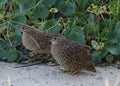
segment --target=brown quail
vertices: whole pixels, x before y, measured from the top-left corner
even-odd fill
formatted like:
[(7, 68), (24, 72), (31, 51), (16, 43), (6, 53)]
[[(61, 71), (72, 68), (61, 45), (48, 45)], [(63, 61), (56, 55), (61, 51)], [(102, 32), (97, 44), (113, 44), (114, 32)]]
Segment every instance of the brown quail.
[(93, 60), (92, 56), (87, 48), (86, 48), (82, 45), (74, 41), (66, 39), (65, 37), (61, 36), (55, 36), (50, 39), (50, 40), (52, 44), (51, 47), (51, 52), (56, 61), (58, 62), (61, 67), (64, 71), (70, 72), (74, 74), (80, 73), (82, 71), (80, 70), (85, 70), (89, 71), (96, 72), (95, 66)]
[(53, 35), (53, 34), (45, 30), (41, 31), (36, 30), (28, 26), (24, 26), (21, 28), (21, 32), (23, 32), (22, 40), (23, 44), (27, 49), (36, 51), (42, 53), (50, 53), (51, 51), (51, 43), (49, 41), (49, 37), (50, 39)]
[(27, 48), (29, 50), (30, 50), (43, 54), (51, 54), (51, 41), (50, 43), (49, 38), (50, 38), (54, 35), (48, 31), (44, 30), (41, 31), (37, 30), (34, 29), (29, 26), (25, 25), (20, 28), (22, 29), (20, 29), (23, 34), (22, 38), (22, 42), (26, 49)]

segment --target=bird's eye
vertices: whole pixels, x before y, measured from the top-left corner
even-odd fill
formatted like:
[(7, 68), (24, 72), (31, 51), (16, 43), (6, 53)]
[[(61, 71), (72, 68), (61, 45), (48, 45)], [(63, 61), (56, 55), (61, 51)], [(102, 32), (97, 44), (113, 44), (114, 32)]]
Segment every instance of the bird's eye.
[(56, 37), (53, 39), (56, 40)]
[(25, 29), (23, 26), (22, 29)]

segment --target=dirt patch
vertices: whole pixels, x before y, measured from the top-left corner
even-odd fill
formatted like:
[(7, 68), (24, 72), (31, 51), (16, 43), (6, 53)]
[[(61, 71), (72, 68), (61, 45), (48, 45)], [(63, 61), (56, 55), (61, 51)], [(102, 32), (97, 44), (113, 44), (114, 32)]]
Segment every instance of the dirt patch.
[(92, 75), (88, 74), (72, 75), (68, 73), (65, 73), (59, 69), (59, 66), (55, 66), (41, 65), (36, 65), (28, 67), (16, 68), (14, 68), (14, 67), (19, 64), (13, 63), (8, 63), (0, 62), (0, 86), (120, 86), (120, 69), (118, 69), (115, 67), (110, 66), (106, 67), (96, 67), (97, 71), (97, 74)]

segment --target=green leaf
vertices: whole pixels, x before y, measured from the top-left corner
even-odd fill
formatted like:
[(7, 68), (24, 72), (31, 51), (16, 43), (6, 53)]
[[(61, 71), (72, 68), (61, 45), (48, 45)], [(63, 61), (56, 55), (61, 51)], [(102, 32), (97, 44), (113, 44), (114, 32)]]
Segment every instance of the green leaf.
[(32, 25), (40, 23), (39, 22), (38, 18), (37, 20), (35, 16), (31, 16), (31, 14), (29, 19), (26, 20), (28, 21), (26, 21), (28, 25)]
[[(20, 4), (20, 8), (22, 11), (29, 10), (30, 10), (35, 7), (36, 3), (36, 1), (34, 0), (28, 0), (24, 1), (24, 3)], [(22, 1), (23, 1), (24, 0), (22, 0)]]
[(47, 16), (48, 18), (49, 12), (49, 11), (46, 7), (42, 6), (40, 6), (36, 8), (35, 7), (34, 16), (38, 18), (45, 19)]
[(15, 29), (19, 28), (21, 24), (26, 24), (26, 19), (25, 15), (14, 15), (11, 19), (9, 25), (7, 27), (11, 29)]
[(0, 6), (6, 4), (8, 1), (9, 0), (0, 0)]
[(96, 51), (95, 50), (92, 54), (95, 64), (98, 64), (102, 62), (102, 60), (103, 59), (99, 58), (99, 53)]
[(120, 53), (120, 43), (116, 43), (118, 44), (114, 44), (107, 47), (107, 50), (113, 55), (119, 55)]
[(58, 25), (57, 25), (49, 31), (52, 31), (50, 32), (56, 33), (60, 33), (60, 32), (62, 28), (62, 26)]
[[(22, 23), (22, 24), (25, 24), (26, 23), (26, 18), (25, 15), (19, 15), (18, 16), (16, 15), (17, 16), (12, 19), (12, 22), (14, 22), (15, 24)], [(16, 23), (15, 23), (16, 22)]]
[(16, 58), (16, 60), (17, 62), (21, 61), (23, 54), (21, 51), (17, 50), (18, 58)]
[(66, 16), (70, 15), (71, 14), (75, 13), (75, 5), (73, 3), (66, 1), (64, 1), (59, 4), (59, 9), (60, 13)]
[(111, 55), (107, 55), (106, 57), (106, 61), (111, 64), (114, 60), (114, 57)]
[(88, 4), (88, 0), (74, 0), (76, 1), (72, 1), (76, 3), (77, 9), (79, 12), (84, 12), (85, 9), (86, 11), (86, 7), (87, 5), (85, 4)]
[(107, 40), (112, 44), (118, 43), (118, 38), (117, 37), (118, 35), (116, 31), (114, 30), (110, 32), (109, 32), (107, 36), (106, 37)]
[(39, 25), (38, 30), (44, 30), (44, 26), (45, 28), (44, 24), (40, 24), (42, 25)]
[(62, 28), (63, 27), (56, 23), (58, 22), (58, 21), (54, 19), (50, 20), (48, 20), (45, 24), (45, 28), (43, 29), (47, 30), (45, 29), (50, 29), (51, 32), (55, 33), (59, 33)]
[(0, 39), (0, 48), (6, 48), (8, 45), (7, 41)]
[(26, 2), (26, 1), (30, 1), (28, 0), (15, 0), (20, 4), (22, 4)]
[(94, 40), (92, 40), (91, 43), (94, 48), (98, 46), (98, 43)]
[(45, 30), (50, 28), (55, 25), (57, 21), (54, 19), (50, 19), (52, 20), (48, 20), (45, 24)]
[(112, 1), (108, 7), (110, 11), (110, 16), (112, 14), (114, 16), (119, 16), (120, 12), (120, 6), (119, 2), (117, 2), (113, 1), (113, 3)]
[(115, 26), (115, 29), (116, 33), (120, 34), (120, 22), (117, 22)]
[(109, 41), (113, 44), (118, 43), (118, 39), (116, 38), (114, 38)]
[(108, 52), (106, 48), (105, 48), (101, 51), (94, 51), (92, 54), (93, 57), (96, 64), (102, 63), (102, 61), (109, 52)]
[(109, 40), (113, 39), (117, 37), (117, 33), (113, 30), (111, 33), (110, 31), (109, 34), (105, 37)]
[(76, 17), (76, 16), (81, 18), (85, 18), (86, 15), (84, 13), (78, 12), (74, 12), (76, 13), (69, 15), (72, 17)]
[(89, 20), (89, 22), (94, 22), (94, 15), (90, 13)]
[(83, 32), (82, 28), (79, 27), (75, 25), (72, 25), (71, 30), (67, 35), (66, 33), (66, 37), (69, 39), (76, 41), (81, 44), (85, 45), (86, 41), (85, 40), (84, 32)]
[(0, 59), (6, 59), (8, 55), (8, 52), (2, 48), (0, 48)]
[(54, 5), (56, 0), (43, 0), (41, 4), (46, 6), (50, 6), (49, 7), (53, 5)]
[(59, 4), (64, 1), (66, 0), (56, 0), (55, 5), (54, 3), (54, 7), (58, 9), (59, 8)]
[(105, 58), (105, 56), (109, 53), (107, 49), (105, 47), (101, 52), (100, 50), (99, 58), (101, 59)]
[(17, 60), (18, 56), (16, 49), (10, 49), (8, 52), (9, 57), (8, 55), (7, 59), (9, 62), (13, 62)]
[[(119, 41), (120, 41), (120, 21), (116, 23), (115, 28), (116, 39)], [(113, 31), (112, 30), (112, 32), (113, 32)]]
[(22, 44), (22, 39), (21, 34), (17, 29), (16, 31), (9, 35), (10, 40), (13, 46), (15, 47)]

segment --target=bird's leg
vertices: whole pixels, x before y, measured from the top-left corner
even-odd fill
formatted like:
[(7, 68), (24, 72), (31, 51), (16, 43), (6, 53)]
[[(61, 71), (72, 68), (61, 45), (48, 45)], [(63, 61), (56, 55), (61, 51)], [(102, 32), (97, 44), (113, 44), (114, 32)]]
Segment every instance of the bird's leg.
[(41, 61), (45, 63), (49, 62), (51, 57), (51, 54), (38, 53), (34, 52), (36, 53), (32, 56), (33, 58), (32, 57), (31, 62), (36, 62)]
[(34, 51), (33, 51), (29, 53), (29, 59), (25, 61), (22, 61), (23, 64), (26, 64), (33, 63), (39, 60), (40, 62), (41, 60), (41, 58), (38, 59), (38, 53)]
[(45, 63), (52, 61), (51, 60), (52, 55), (50, 54), (42, 54), (42, 56), (44, 60)]
[(51, 54), (48, 54), (47, 61), (48, 59), (48, 61), (47, 65), (52, 66), (59, 66), (59, 65)]
[(29, 56), (32, 58), (27, 61), (28, 63), (32, 63), (35, 62), (36, 58), (33, 57), (39, 54), (38, 53), (34, 51), (31, 51), (29, 54)]
[(39, 52), (31, 51), (29, 54), (30, 57), (33, 57), (37, 55), (38, 53)]

